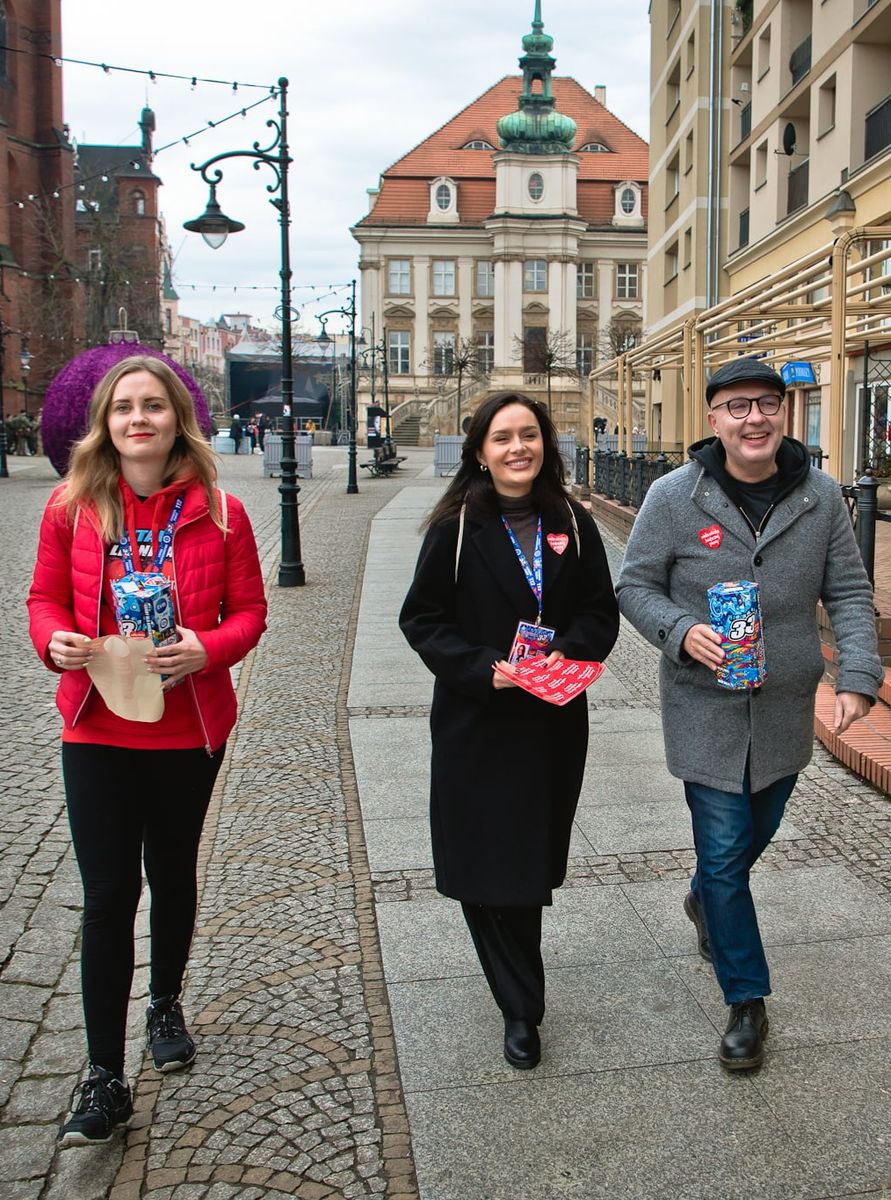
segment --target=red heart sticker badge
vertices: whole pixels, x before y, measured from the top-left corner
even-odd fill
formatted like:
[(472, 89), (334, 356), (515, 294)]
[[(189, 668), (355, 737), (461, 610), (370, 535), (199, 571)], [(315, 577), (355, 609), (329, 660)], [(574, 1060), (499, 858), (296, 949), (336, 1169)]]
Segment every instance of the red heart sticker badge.
[(716, 549), (720, 547), (723, 539), (723, 530), (716, 524), (700, 531), (698, 536), (703, 545), (711, 549)]
[(562, 555), (568, 545), (569, 539), (568, 535), (564, 533), (560, 534), (549, 533), (546, 538), (548, 544), (555, 553)]

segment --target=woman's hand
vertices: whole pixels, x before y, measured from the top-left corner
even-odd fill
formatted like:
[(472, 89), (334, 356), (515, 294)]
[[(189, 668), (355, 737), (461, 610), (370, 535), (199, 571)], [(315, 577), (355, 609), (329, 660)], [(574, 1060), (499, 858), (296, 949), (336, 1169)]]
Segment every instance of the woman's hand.
[(163, 685), (163, 690), (168, 690), (186, 676), (204, 668), (208, 660), (207, 652), (195, 632), (188, 628), (176, 626), (181, 639), (176, 643), (154, 649), (146, 655), (144, 660), (149, 671), (168, 676)]
[[(512, 679), (505, 676), (497, 667), (507, 671), (513, 676), (515, 672), (515, 667), (503, 660), (493, 666), (493, 687), (497, 690), (508, 688), (513, 688), (518, 686)], [(562, 651), (554, 650), (545, 658), (535, 657), (523, 660), (523, 662), (534, 662), (545, 668), (550, 667), (565, 657)]]
[(54, 631), (48, 646), (48, 650), (54, 664), (61, 670), (76, 670), (84, 668), (92, 657), (89, 647), (91, 640), (88, 636), (71, 631)]

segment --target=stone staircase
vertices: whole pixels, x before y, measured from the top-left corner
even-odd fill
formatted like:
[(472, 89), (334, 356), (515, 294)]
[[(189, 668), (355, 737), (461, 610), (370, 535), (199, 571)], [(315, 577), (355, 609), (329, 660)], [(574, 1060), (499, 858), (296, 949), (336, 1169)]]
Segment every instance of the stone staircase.
[(415, 414), (414, 416), (405, 416), (393, 430), (393, 439), (398, 446), (419, 446), (420, 418)]

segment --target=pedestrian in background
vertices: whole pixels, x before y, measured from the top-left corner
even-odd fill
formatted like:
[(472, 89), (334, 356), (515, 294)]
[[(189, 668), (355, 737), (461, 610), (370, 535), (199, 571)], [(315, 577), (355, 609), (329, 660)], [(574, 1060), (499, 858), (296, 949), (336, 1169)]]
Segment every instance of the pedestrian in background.
[[(142, 857), (151, 893), (151, 997), (146, 1016), (149, 1047), (155, 1069), (165, 1072), (186, 1067), (196, 1055), (179, 1000), (197, 910), (196, 861), (203, 821), (237, 708), (228, 670), (257, 643), (265, 627), (266, 602), (253, 533), (241, 503), (217, 490), (215, 460), (199, 429), (189, 392), (173, 371), (160, 359), (138, 356), (119, 361), (100, 381), (92, 398), (88, 433), (73, 449), (68, 476), (51, 496), (41, 525), (36, 566), (28, 602), (32, 640), (44, 664), (60, 676), (56, 699), (63, 718), (62, 763), (70, 827), (84, 887), (81, 975), (90, 1066), (86, 1079), (76, 1090), (59, 1139), (63, 1146), (104, 1142), (132, 1113), (131, 1093), (124, 1075), (125, 1026), (134, 965), (134, 920), (140, 896)], [(164, 713), (156, 724), (120, 718), (106, 706), (86, 672), (93, 637), (118, 633), (110, 582), (135, 569), (156, 569), (172, 580), (179, 640), (146, 654), (147, 670), (163, 675)]]
[[(691, 462), (653, 484), (635, 521), (617, 587), (622, 612), (662, 653), (660, 676), (663, 726), (668, 769), (684, 781), (698, 863), (683, 907), (696, 928), (700, 955), (712, 962), (730, 1012), (718, 1056), (726, 1069), (752, 1069), (762, 1063), (768, 1023), (764, 998), (770, 994), (770, 977), (749, 884), (749, 872), (775, 834), (798, 775), (812, 755), (816, 690), (825, 669), (815, 611), (821, 600), (830, 618), (838, 647), (835, 728), (840, 733), (868, 712), (884, 674), (877, 653), (872, 592), (837, 482), (811, 465), (806, 446), (786, 435), (785, 384), (781, 376), (760, 358), (735, 358), (717, 370), (706, 387), (709, 425), (715, 435), (690, 447)], [(748, 691), (719, 687), (715, 674), (725, 658), (721, 637), (710, 627), (707, 591), (713, 584), (749, 580), (758, 584), (767, 674), (764, 682)]]
[(525, 395), (499, 392), (482, 403), (471, 419), (458, 473), (431, 514), (412, 583), (401, 612), (400, 625), (407, 640), (436, 678), (431, 712), (431, 830), (437, 890), (459, 900), (491, 991), (504, 1017), (504, 1055), (517, 1068), (533, 1068), (540, 1059), (539, 1027), (545, 1011), (545, 981), (540, 947), (542, 911), (565, 878), (571, 830), (583, 778), (588, 736), (587, 702), (583, 694), (560, 709), (533, 697), (495, 668), (513, 669), (506, 663), (520, 622), (538, 623), (549, 642), (546, 664), (565, 657), (603, 661), (617, 638), (618, 612), (603, 545), (591, 515), (567, 496), (555, 429), (545, 410)]
[(240, 415), (236, 412), (231, 419), (230, 432), (230, 436), (234, 443), (234, 452), (237, 456), (240, 452), (240, 447), (243, 439), (244, 431)]

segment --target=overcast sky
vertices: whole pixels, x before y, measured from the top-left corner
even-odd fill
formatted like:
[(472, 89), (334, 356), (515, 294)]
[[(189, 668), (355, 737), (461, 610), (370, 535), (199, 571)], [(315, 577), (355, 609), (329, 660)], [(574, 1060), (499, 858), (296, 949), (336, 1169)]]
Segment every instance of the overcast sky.
[[(293, 300), (305, 329), (318, 329), (312, 313), (344, 302), (346, 293), (324, 299), (328, 284), (343, 284), (357, 274), (358, 247), (348, 230), (367, 210), (366, 188), (376, 185), (380, 173), (504, 75), (519, 72), (520, 39), (530, 28), (534, 0), (241, 0), (155, 0), (148, 10), (113, 0), (63, 0), (63, 56), (154, 71), (272, 85), (282, 74), (290, 79), (290, 114)], [(222, 152), (266, 143), (265, 121), (276, 113), (274, 100), (218, 128), (157, 154), (155, 169), (163, 182), (160, 200), (175, 258), (174, 277), (182, 313), (204, 319), (239, 310), (268, 322), (277, 304), (279, 237), (277, 217), (264, 192), (272, 173), (237, 160), (225, 165), (217, 196), (224, 211), (247, 226), (216, 252), (182, 229), (182, 222), (203, 213), (208, 189), (188, 166)], [(64, 67), (65, 117), (76, 139), (95, 144), (139, 144), (138, 117), (146, 101), (156, 112), (156, 149), (223, 118), (263, 95), (251, 89), (162, 80), (66, 63)], [(645, 139), (648, 135), (648, 0), (543, 0), (544, 29), (555, 38), (556, 74), (573, 76), (590, 91), (604, 83), (609, 109)]]

